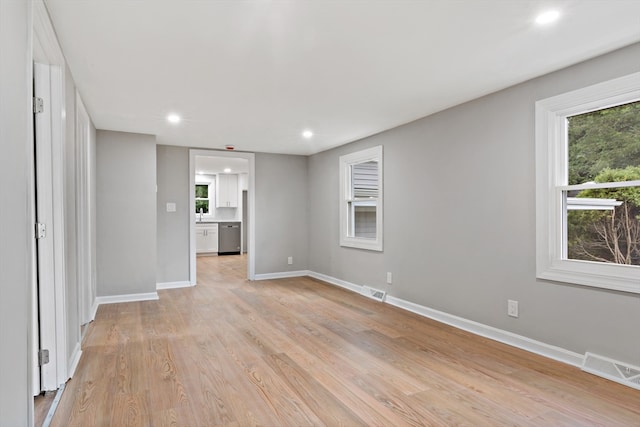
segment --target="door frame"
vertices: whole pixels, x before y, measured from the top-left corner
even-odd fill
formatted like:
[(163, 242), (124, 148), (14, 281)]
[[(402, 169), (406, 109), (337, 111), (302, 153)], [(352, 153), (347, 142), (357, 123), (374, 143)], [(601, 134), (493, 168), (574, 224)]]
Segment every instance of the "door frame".
[(76, 209), (77, 267), (78, 301), (79, 323), (84, 325), (94, 320), (95, 314), (96, 288), (95, 261), (96, 257), (93, 230), (95, 226), (95, 209), (92, 202), (93, 174), (93, 153), (91, 141), (91, 123), (89, 115), (77, 89), (75, 93), (76, 111), (75, 117), (76, 121), (75, 157), (76, 179)]
[[(45, 218), (49, 242), (46, 246), (47, 270), (33, 276), (31, 288), (33, 293), (32, 303), (39, 301), (40, 322), (36, 310), (32, 314), (32, 325), (29, 332), (31, 345), (37, 344), (32, 350), (32, 394), (36, 395), (43, 390), (55, 390), (68, 379), (67, 352), (67, 329), (65, 239), (64, 147), (66, 123), (65, 97), (65, 78), (66, 64), (45, 7), (43, 1), (33, 1), (33, 46), (34, 80), (41, 84), (46, 82), (44, 92), (49, 94), (49, 99), (45, 101), (45, 111), (36, 118), (38, 124), (34, 130), (34, 159), (38, 159), (39, 166), (34, 164), (30, 167), (29, 206), (34, 224), (36, 220), (36, 190), (49, 193), (45, 202)], [(40, 369), (37, 355), (40, 348), (49, 349), (51, 361)], [(40, 188), (43, 184), (37, 182), (36, 169), (42, 168), (49, 181), (45, 188)], [(32, 269), (38, 268), (37, 245), (33, 237), (32, 242)], [(42, 144), (37, 150), (35, 144)], [(38, 289), (39, 279), (42, 286)]]
[(195, 212), (195, 162), (196, 156), (219, 157), (240, 158), (248, 160), (249, 165), (248, 182), (249, 233), (247, 255), (248, 259), (247, 268), (247, 278), (250, 280), (255, 280), (255, 247), (255, 157), (254, 153), (227, 151), (196, 149), (189, 149), (189, 195), (190, 193), (189, 212), (190, 250), (190, 283), (192, 286), (196, 285), (196, 244), (194, 212)]

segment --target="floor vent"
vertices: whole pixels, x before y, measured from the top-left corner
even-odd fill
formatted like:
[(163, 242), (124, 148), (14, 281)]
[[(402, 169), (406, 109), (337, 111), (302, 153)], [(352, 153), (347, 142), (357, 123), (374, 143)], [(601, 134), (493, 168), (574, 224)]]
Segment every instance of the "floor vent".
[(640, 368), (604, 357), (587, 352), (584, 359), (582, 370), (608, 379), (636, 389), (640, 390)]
[(386, 292), (381, 290), (376, 289), (366, 286), (362, 286), (361, 293), (363, 295), (375, 300), (382, 302), (386, 296)]

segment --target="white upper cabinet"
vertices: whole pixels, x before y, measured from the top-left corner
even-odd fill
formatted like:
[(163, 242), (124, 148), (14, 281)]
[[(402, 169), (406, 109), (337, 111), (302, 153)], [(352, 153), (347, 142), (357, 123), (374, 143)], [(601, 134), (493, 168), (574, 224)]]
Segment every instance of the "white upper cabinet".
[(238, 208), (238, 174), (218, 174), (217, 176), (216, 207), (220, 208), (227, 207)]

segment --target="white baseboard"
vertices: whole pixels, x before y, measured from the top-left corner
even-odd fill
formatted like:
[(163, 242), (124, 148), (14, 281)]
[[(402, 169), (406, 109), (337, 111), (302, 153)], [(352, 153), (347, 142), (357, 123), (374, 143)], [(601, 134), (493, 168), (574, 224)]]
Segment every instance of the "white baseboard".
[[(566, 349), (538, 341), (510, 332), (436, 310), (391, 296), (387, 295), (384, 302), (411, 312), (472, 333), (555, 360), (578, 367), (583, 366), (584, 356)], [(309, 276), (360, 294), (362, 286), (326, 275), (310, 271)]]
[(97, 297), (95, 302), (99, 305), (104, 304), (118, 303), (131, 302), (141, 301), (158, 300), (159, 298), (157, 292), (149, 292), (151, 293), (129, 294), (123, 295), (105, 296)]
[(338, 286), (357, 293), (361, 293), (362, 289), (362, 285), (357, 285), (346, 281), (329, 276), (319, 273), (310, 271), (308, 275), (316, 279)]
[(90, 322), (95, 320), (95, 319), (99, 305), (97, 298), (96, 298), (93, 302), (90, 313)]
[(71, 356), (67, 374), (68, 378), (72, 378), (74, 374), (80, 360), (82, 353), (81, 347), (80, 343), (77, 343), (75, 347)]
[(515, 347), (552, 359), (578, 367), (582, 366), (584, 357), (583, 355), (555, 346), (528, 338), (520, 335), (436, 310), (410, 302), (391, 296), (387, 296), (385, 302), (395, 306), (420, 315), (475, 334), (484, 337)]
[(279, 272), (273, 273), (255, 274), (254, 280), (266, 280), (286, 278), (297, 277), (310, 276), (311, 272), (307, 270), (301, 270), (299, 271)]
[(175, 282), (167, 282), (157, 283), (156, 285), (156, 289), (159, 290), (182, 288), (195, 286), (195, 283), (192, 284), (190, 281), (177, 281)]

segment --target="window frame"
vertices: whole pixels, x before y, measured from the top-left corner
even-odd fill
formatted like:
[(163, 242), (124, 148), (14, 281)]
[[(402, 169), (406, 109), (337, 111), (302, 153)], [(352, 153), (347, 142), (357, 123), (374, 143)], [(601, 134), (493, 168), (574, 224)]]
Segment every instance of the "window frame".
[[(340, 246), (377, 251), (383, 251), (383, 146), (377, 146), (341, 156), (339, 159), (340, 183), (340, 201), (339, 205), (340, 213)], [(378, 197), (367, 200), (357, 199), (353, 199), (351, 194), (352, 190), (351, 165), (362, 163), (369, 161), (378, 161)], [(361, 201), (364, 202), (371, 202), (375, 201), (376, 209), (376, 238), (374, 239), (351, 236), (348, 234), (351, 228), (349, 225), (350, 217), (349, 212), (350, 208)]]
[[(563, 191), (580, 187), (592, 187), (594, 184), (568, 185), (568, 170), (567, 117), (612, 107), (640, 100), (640, 71), (629, 75), (538, 101), (535, 106), (536, 138), (536, 278), (640, 294), (640, 267), (620, 264), (613, 264), (590, 261), (565, 259), (566, 238)], [(640, 182), (632, 181), (623, 185), (638, 185)]]
[[(207, 193), (208, 197), (206, 198), (202, 198), (194, 197), (195, 204), (197, 205), (197, 201), (207, 200), (208, 204), (208, 212), (202, 214), (203, 216), (212, 215), (211, 193), (213, 182), (196, 182), (194, 185), (194, 193), (197, 186), (204, 185), (205, 185), (209, 188), (207, 188)], [(197, 215), (201, 215), (196, 211), (195, 214)]]

